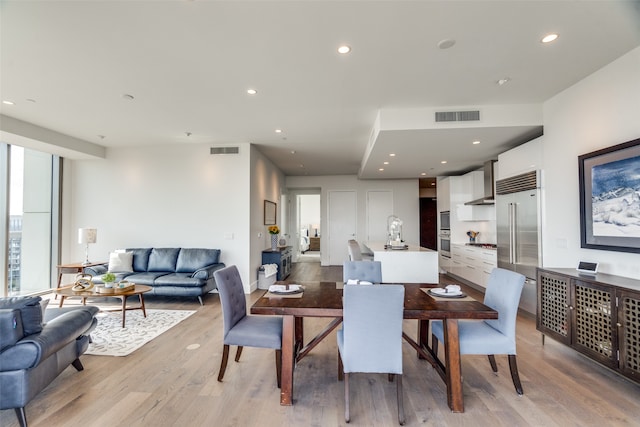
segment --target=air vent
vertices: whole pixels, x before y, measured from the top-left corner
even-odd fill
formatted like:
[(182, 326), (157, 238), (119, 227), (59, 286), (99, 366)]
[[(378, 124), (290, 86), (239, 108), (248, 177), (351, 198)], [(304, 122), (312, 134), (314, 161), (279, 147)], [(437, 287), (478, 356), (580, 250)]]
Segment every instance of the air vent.
[(508, 178), (496, 181), (496, 194), (499, 195), (507, 194), (539, 188), (539, 180), (537, 171), (530, 172), (518, 175)]
[(210, 150), (210, 154), (214, 155), (221, 154), (238, 154), (239, 152), (239, 147), (211, 147)]
[(474, 111), (462, 111), (440, 112), (435, 112), (435, 121), (438, 122), (468, 121), (475, 121), (480, 120), (480, 113), (479, 109)]

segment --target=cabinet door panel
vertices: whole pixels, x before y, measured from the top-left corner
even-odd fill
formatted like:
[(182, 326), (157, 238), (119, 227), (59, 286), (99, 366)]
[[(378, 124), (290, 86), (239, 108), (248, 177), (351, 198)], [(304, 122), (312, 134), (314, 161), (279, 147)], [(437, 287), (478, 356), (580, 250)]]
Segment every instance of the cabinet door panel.
[(571, 343), (570, 329), (569, 305), (569, 299), (570, 279), (565, 276), (557, 275), (547, 272), (538, 271), (538, 298), (537, 321), (537, 329), (543, 333), (551, 336), (561, 342), (568, 345)]
[(636, 381), (640, 380), (640, 294), (631, 292), (621, 291), (618, 300), (619, 305), (618, 312), (618, 325), (620, 356), (620, 368), (623, 373)]
[(574, 294), (573, 327), (573, 335), (572, 344), (577, 350), (590, 356), (609, 366), (617, 367), (617, 338), (613, 331), (614, 320), (617, 316), (614, 310), (614, 298), (613, 291), (609, 288), (581, 281), (575, 279)]

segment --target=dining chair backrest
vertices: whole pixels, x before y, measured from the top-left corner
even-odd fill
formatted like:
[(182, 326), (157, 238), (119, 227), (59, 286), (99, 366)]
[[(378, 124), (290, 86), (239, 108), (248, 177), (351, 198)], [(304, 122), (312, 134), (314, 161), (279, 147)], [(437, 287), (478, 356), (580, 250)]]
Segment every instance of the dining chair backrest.
[(342, 360), (345, 373), (352, 372), (361, 372), (402, 374), (402, 331), (404, 292), (404, 287), (395, 285), (377, 285), (371, 286), (345, 285), (343, 292), (343, 330), (344, 338)]
[(236, 266), (232, 265), (216, 271), (214, 274), (222, 307), (223, 315), (223, 325), (224, 337), (226, 337), (229, 331), (241, 320), (246, 316), (246, 301), (242, 281)]
[(367, 281), (373, 283), (382, 283), (381, 262), (379, 261), (345, 261), (343, 265), (343, 280), (345, 283), (349, 280), (354, 280)]
[(498, 311), (499, 315), (498, 319), (485, 320), (485, 322), (508, 337), (511, 340), (515, 341), (516, 333), (516, 321), (519, 302), (526, 277), (521, 274), (509, 270), (498, 268), (494, 268), (488, 281), (484, 299), (484, 304)]
[(349, 256), (351, 261), (362, 261), (363, 259), (359, 243), (355, 240), (351, 238), (348, 242), (348, 248)]

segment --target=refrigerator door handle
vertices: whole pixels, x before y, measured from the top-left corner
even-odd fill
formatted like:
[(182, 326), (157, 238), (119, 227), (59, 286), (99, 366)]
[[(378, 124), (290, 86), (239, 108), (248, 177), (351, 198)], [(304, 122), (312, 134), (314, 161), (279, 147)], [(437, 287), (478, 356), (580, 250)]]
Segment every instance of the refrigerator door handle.
[(517, 263), (516, 242), (516, 203), (509, 203), (509, 243), (510, 247), (509, 254), (509, 261), (512, 265)]

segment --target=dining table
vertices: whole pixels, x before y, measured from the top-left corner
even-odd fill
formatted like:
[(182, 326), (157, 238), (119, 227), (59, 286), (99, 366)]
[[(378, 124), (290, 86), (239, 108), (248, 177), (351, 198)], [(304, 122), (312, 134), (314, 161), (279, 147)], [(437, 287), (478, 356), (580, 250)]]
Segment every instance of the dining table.
[[(403, 337), (416, 351), (417, 357), (424, 359), (432, 365), (446, 385), (448, 405), (453, 412), (464, 412), (458, 325), (460, 319), (498, 319), (498, 312), (478, 301), (467, 298), (459, 299), (433, 297), (427, 291), (431, 288), (437, 288), (438, 284), (405, 283), (397, 285), (405, 287), (404, 318), (418, 320), (417, 337), (413, 338), (403, 332)], [(296, 363), (302, 359), (343, 321), (342, 291), (344, 284), (340, 282), (299, 282), (295, 282), (303, 287), (303, 293), (296, 295), (274, 295), (268, 291), (251, 306), (250, 313), (254, 315), (280, 315), (283, 319), (280, 405), (286, 406), (293, 405), (294, 370)], [(443, 320), (444, 338), (444, 363), (440, 361), (428, 344), (429, 332), (429, 320)], [(303, 322), (304, 317), (321, 317), (332, 318), (328, 325), (305, 345)], [(287, 282), (276, 282), (280, 284), (291, 284)]]

